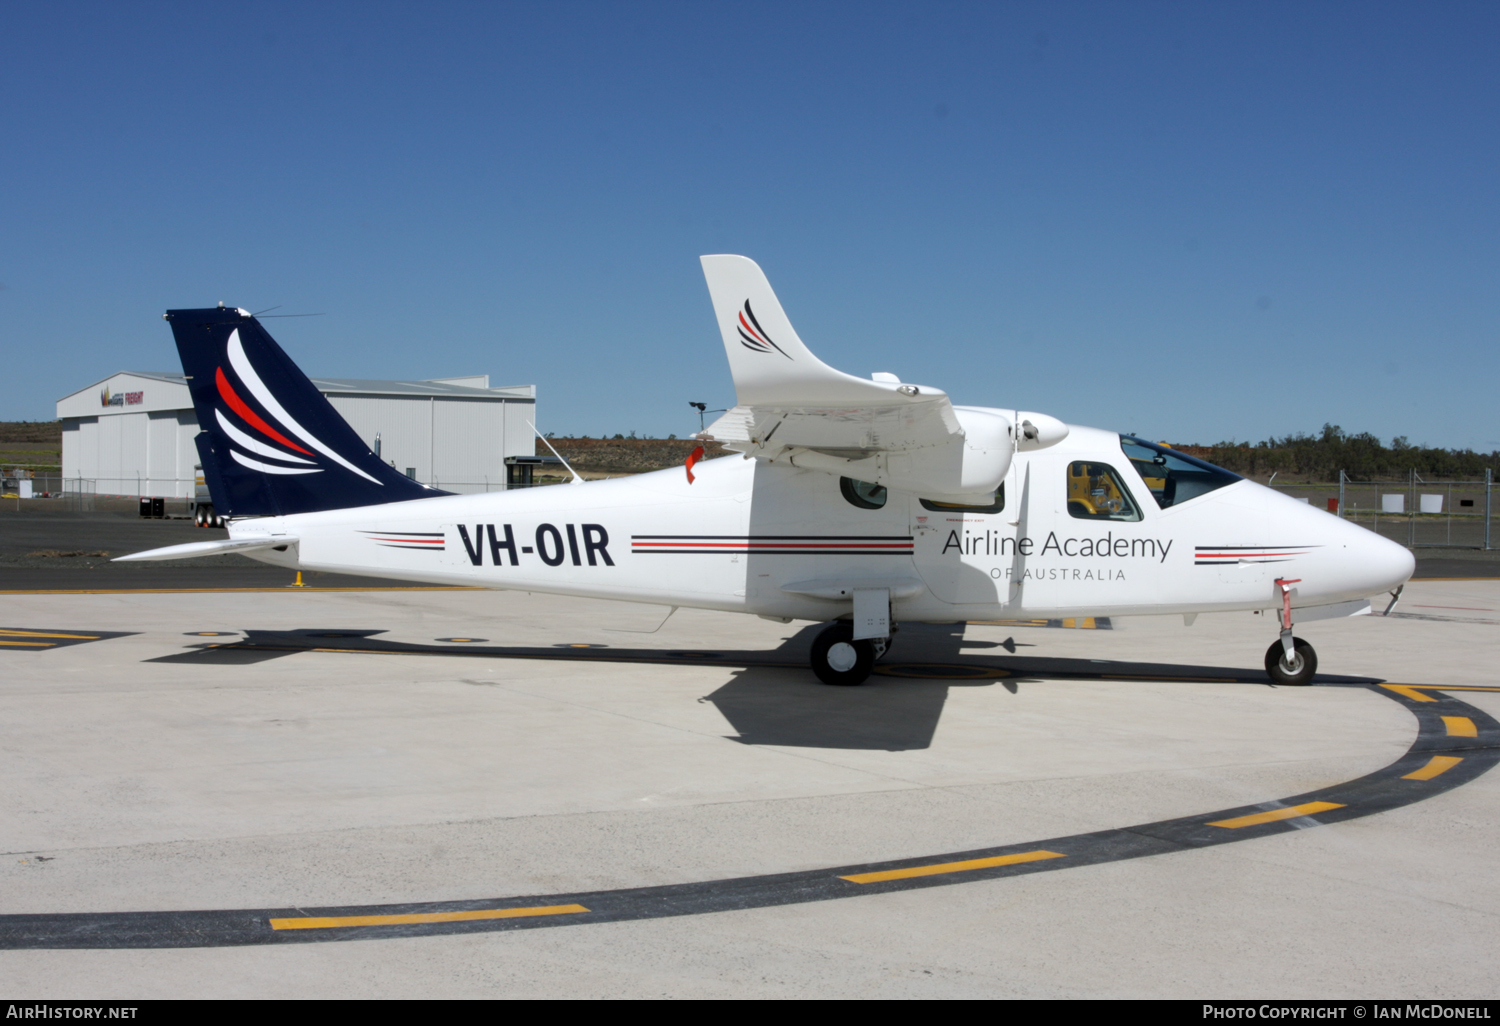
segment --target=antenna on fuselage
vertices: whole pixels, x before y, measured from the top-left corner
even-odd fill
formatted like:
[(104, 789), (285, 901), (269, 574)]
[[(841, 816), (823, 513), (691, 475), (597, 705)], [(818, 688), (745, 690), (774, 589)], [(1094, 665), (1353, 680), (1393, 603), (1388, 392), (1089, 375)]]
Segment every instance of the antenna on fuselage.
[(551, 444), (549, 440), (539, 432), (533, 422), (528, 422), (537, 436), (559, 460), (570, 473), (573, 479), (569, 484), (582, 484), (586, 482), (557, 451)]

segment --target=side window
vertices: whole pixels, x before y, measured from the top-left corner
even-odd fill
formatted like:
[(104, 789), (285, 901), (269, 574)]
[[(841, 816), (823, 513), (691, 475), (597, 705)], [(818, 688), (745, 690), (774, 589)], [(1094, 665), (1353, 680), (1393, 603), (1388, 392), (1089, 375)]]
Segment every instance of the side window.
[(1141, 519), (1141, 512), (1117, 472), (1107, 464), (1080, 461), (1069, 464), (1067, 472), (1067, 506), (1069, 514), (1075, 518), (1134, 522)]
[(844, 476), (840, 481), (840, 486), (843, 496), (850, 504), (863, 509), (880, 509), (885, 505), (888, 497), (887, 489), (882, 485), (850, 479)]
[(978, 505), (964, 505), (919, 498), (921, 506), (929, 511), (942, 512), (981, 513), (1000, 513), (1004, 507), (1004, 487), (1003, 483), (994, 493), (992, 502)]

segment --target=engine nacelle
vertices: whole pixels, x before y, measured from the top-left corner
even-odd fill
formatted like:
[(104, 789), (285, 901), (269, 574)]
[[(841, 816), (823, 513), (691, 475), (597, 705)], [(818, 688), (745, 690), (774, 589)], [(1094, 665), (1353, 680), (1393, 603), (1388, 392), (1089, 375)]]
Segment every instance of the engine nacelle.
[(1020, 428), (1018, 446), (1019, 451), (1032, 451), (1048, 447), (1064, 440), (1069, 435), (1069, 428), (1064, 422), (1048, 415), (1026, 411), (1017, 411), (1015, 415)]

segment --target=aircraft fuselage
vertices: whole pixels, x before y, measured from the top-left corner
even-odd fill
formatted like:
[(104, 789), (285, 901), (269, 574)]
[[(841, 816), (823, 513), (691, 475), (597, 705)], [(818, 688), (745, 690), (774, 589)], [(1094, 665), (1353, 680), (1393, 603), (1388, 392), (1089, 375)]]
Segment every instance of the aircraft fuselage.
[(895, 621), (1185, 613), (1280, 608), (1283, 581), (1289, 581), (1295, 609), (1351, 602), (1401, 586), (1415, 566), (1409, 551), (1358, 526), (1244, 479), (1161, 508), (1160, 483), (1147, 480), (1122, 449), (1119, 434), (1074, 426), (1066, 439), (1045, 449), (1015, 454), (997, 507), (956, 508), (892, 490), (877, 508), (854, 504), (836, 476), (770, 461), (726, 457), (697, 464), (692, 484), (681, 468), (579, 485), (439, 497), (322, 512), (234, 520), (231, 536), (286, 534), (286, 551), (258, 550), (253, 557), (297, 569), (712, 609), (818, 621), (849, 615), (853, 587), (889, 588)]

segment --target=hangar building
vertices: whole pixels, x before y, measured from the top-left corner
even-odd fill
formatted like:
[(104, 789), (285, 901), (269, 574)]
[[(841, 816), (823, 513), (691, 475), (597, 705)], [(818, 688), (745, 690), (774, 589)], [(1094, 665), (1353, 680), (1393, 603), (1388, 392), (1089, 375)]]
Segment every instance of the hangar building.
[[(508, 475), (520, 481), (523, 464), (534, 462), (535, 385), (490, 388), (488, 375), (416, 381), (311, 378), (314, 385), (380, 457), (418, 481), (452, 492), (479, 492), (505, 489)], [(57, 401), (57, 415), (63, 426), (61, 459), (64, 490), (88, 494), (193, 497), (197, 453), (194, 439), (200, 430), (183, 374), (122, 371)]]

